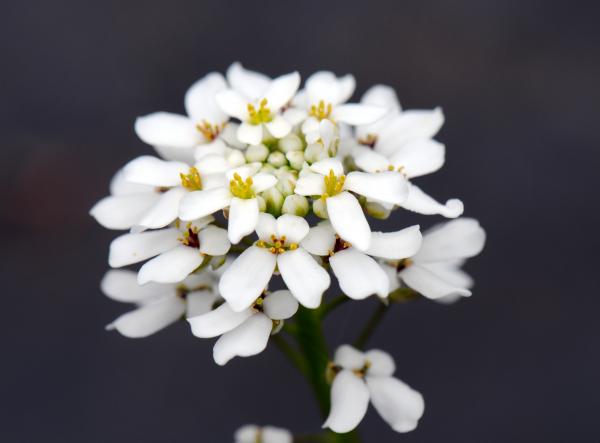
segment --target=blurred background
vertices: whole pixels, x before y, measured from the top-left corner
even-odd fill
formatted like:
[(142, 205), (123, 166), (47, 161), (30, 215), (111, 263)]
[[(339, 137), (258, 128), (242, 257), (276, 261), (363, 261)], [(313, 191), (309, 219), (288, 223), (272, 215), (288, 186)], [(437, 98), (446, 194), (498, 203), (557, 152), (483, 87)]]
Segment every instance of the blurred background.
[[(488, 232), (487, 249), (466, 268), (477, 279), (473, 297), (450, 307), (424, 301), (395, 307), (369, 344), (391, 351), (398, 364), (397, 375), (426, 396), (426, 412), (416, 432), (395, 435), (371, 408), (362, 428), (365, 442), (600, 442), (597, 417), (600, 406), (598, 235), (600, 59), (600, 10), (596, 2), (538, 1), (347, 1), (341, 2), (105, 1), (33, 1), (4, 3), (0, 17), (0, 144), (0, 280), (3, 288), (0, 379), (0, 442), (230, 442), (237, 426), (250, 422), (279, 425), (301, 432), (314, 432), (322, 423), (306, 383), (273, 347), (258, 357), (235, 360), (221, 369), (211, 360), (212, 342), (195, 339), (183, 322), (144, 340), (131, 340), (103, 330), (105, 325), (130, 307), (105, 299), (97, 286), (107, 267), (108, 244), (118, 234), (99, 227), (87, 212), (107, 191), (111, 175), (130, 158), (152, 151), (133, 134), (134, 117), (158, 110), (183, 112), (183, 94), (191, 83), (211, 70), (224, 70), (234, 60), (274, 76), (298, 69), (305, 77), (320, 68), (357, 77), (355, 100), (374, 82), (395, 86), (404, 108), (443, 107), (447, 122), (437, 138), (447, 145), (447, 162), (443, 170), (417, 183), (440, 200), (458, 196), (466, 203), (465, 215), (477, 217)], [(353, 339), (374, 300), (345, 305), (327, 331), (332, 346)], [(442, 219), (397, 216), (385, 228), (400, 228), (418, 220), (426, 226)]]

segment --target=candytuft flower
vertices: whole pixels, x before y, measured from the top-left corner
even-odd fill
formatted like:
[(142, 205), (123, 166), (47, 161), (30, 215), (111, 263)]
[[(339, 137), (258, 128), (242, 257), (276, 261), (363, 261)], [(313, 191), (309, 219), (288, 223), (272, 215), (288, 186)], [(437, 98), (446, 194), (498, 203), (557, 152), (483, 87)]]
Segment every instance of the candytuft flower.
[(236, 431), (235, 436), (235, 443), (293, 443), (293, 435), (288, 430), (271, 426), (267, 426), (245, 425)]

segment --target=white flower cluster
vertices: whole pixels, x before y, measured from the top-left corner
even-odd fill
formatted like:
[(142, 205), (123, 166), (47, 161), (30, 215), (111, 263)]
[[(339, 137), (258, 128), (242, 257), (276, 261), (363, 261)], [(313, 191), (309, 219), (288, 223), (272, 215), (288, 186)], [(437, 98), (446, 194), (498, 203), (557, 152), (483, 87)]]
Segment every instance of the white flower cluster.
[[(193, 84), (184, 97), (187, 115), (159, 112), (138, 118), (134, 128), (140, 139), (154, 148), (158, 155), (143, 155), (126, 164), (113, 178), (109, 195), (92, 207), (91, 214), (104, 228), (130, 231), (116, 238), (110, 246), (109, 263), (113, 269), (144, 262), (138, 271), (114, 269), (106, 274), (101, 287), (110, 298), (139, 305), (107, 326), (129, 337), (145, 337), (185, 316), (195, 336), (206, 338), (220, 336), (214, 347), (214, 359), (221, 366), (234, 357), (255, 355), (265, 349), (268, 341), (300, 307), (318, 309), (334, 274), (344, 294), (357, 301), (374, 294), (383, 299), (400, 286), (410, 288), (427, 298), (448, 302), (470, 294), (471, 280), (460, 268), (465, 259), (481, 252), (486, 235), (475, 219), (458, 218), (464, 210), (461, 200), (451, 199), (442, 205), (411, 182), (414, 178), (440, 170), (445, 160), (445, 146), (433, 139), (445, 121), (441, 109), (404, 111), (391, 87), (376, 85), (365, 93), (359, 103), (347, 103), (355, 91), (353, 75), (338, 77), (327, 71), (314, 73), (302, 84), (297, 71), (273, 79), (234, 63), (224, 76), (214, 71)], [(339, 355), (352, 352), (345, 347), (336, 354), (337, 375), (333, 383), (333, 406), (328, 424), (333, 430), (348, 431), (360, 421), (369, 399), (395, 430), (412, 430), (422, 411), (422, 398), (390, 376), (394, 365), (375, 351), (349, 360)], [(422, 235), (418, 225), (393, 232), (372, 232), (367, 216), (383, 219), (399, 208), (454, 219)], [(345, 385), (354, 385), (362, 400), (353, 420), (343, 419), (335, 405), (344, 399)], [(409, 415), (399, 417), (389, 393), (407, 392), (416, 404)], [(273, 275), (280, 276), (287, 289), (275, 291), (268, 290)]]

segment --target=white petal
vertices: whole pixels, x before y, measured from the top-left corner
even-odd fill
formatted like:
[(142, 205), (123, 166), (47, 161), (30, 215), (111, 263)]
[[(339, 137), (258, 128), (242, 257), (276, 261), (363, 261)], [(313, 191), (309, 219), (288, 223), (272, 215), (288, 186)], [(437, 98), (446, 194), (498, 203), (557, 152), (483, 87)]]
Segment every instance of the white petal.
[(399, 273), (400, 277), (407, 286), (418, 292), (427, 298), (436, 299), (452, 295), (471, 296), (471, 291), (463, 287), (457, 286), (445, 280), (424, 266), (414, 264), (404, 269)]
[(116, 196), (122, 196), (136, 194), (155, 194), (155, 186), (149, 185), (141, 185), (136, 183), (132, 183), (126, 180), (123, 169), (121, 169), (112, 177), (110, 184), (110, 191), (111, 195)]
[(265, 124), (266, 128), (273, 137), (277, 138), (281, 138), (289, 134), (292, 128), (292, 126), (284, 117), (280, 115), (276, 115), (273, 120)]
[(258, 220), (259, 212), (259, 206), (257, 198), (247, 199), (241, 199), (236, 197), (232, 197), (230, 207), (228, 225), (228, 236), (231, 243), (236, 244), (245, 236), (255, 231)]
[(197, 249), (187, 246), (181, 245), (163, 253), (144, 264), (140, 269), (138, 275), (138, 283), (143, 284), (152, 281), (162, 283), (174, 283), (182, 281), (192, 272), (202, 264), (204, 258)]
[(408, 186), (407, 181), (401, 173), (388, 171), (376, 173), (359, 172), (355, 171), (347, 174), (344, 188), (374, 200), (385, 203), (399, 204), (406, 200), (408, 193)]
[(165, 193), (163, 193), (157, 203), (147, 212), (144, 215), (137, 224), (138, 225), (145, 228), (155, 229), (164, 227), (174, 221), (178, 216), (180, 200), (187, 194), (186, 190), (180, 187), (176, 187), (171, 189)]
[(333, 197), (326, 198), (327, 209), (330, 221), (334, 229), (340, 237), (350, 243), (357, 248), (361, 250), (365, 250), (369, 247), (371, 234), (370, 228), (358, 200), (354, 196), (347, 192), (343, 192)]
[(185, 311), (185, 302), (180, 298), (175, 296), (171, 296), (146, 304), (139, 308), (122, 315), (106, 327), (108, 330), (115, 329), (123, 335), (130, 338), (143, 338), (155, 333), (180, 319)]
[(365, 365), (366, 361), (364, 353), (357, 349), (349, 345), (341, 345), (336, 349), (334, 357), (334, 363), (339, 366), (345, 369), (352, 370), (357, 370), (362, 369)]
[(419, 252), (415, 255), (414, 260), (420, 262), (429, 262), (446, 261), (470, 257), (477, 255), (483, 248), (486, 236), (484, 231), (479, 224), (477, 220), (469, 218), (460, 218), (437, 226), (425, 233), (422, 246)]
[(234, 435), (235, 443), (255, 443), (262, 430), (259, 426), (253, 425), (245, 425), (240, 428), (236, 431)]
[(309, 229), (310, 229), (308, 223), (304, 218), (298, 216), (287, 214), (279, 216), (276, 222), (277, 232), (279, 238), (285, 235), (287, 243), (298, 243), (304, 239), (308, 233)]
[(387, 259), (402, 259), (415, 255), (421, 246), (422, 240), (422, 236), (418, 224), (398, 231), (389, 233), (379, 232), (373, 232), (371, 236), (371, 241), (370, 246), (366, 252), (370, 255)]
[[(194, 157), (196, 161), (200, 161), (202, 159), (207, 156), (212, 155), (224, 156), (228, 149), (227, 144), (226, 146), (225, 141), (218, 137), (217, 139), (209, 143), (199, 145), (195, 148), (194, 153)], [(229, 124), (225, 127), (228, 128), (233, 125)]]
[(346, 433), (356, 428), (359, 424), (365, 415), (369, 404), (369, 392), (364, 381), (356, 376), (350, 370), (343, 370), (336, 375), (333, 382), (331, 392), (331, 409), (328, 417), (323, 426), (328, 427), (336, 433)]
[(200, 191), (196, 191), (189, 193), (183, 197), (180, 203), (179, 216), (181, 220), (188, 221), (196, 219), (213, 213), (229, 206), (232, 197), (228, 188), (222, 187)]
[(216, 95), (215, 99), (218, 105), (224, 113), (240, 120), (245, 120), (248, 116), (248, 101), (237, 92), (233, 90), (229, 89), (220, 92)]
[(197, 146), (192, 146), (184, 148), (167, 146), (157, 146), (152, 146), (161, 158), (167, 161), (175, 161), (182, 162), (188, 164), (192, 164), (194, 160), (194, 153)]
[(441, 262), (439, 263), (429, 263), (421, 265), (432, 272), (440, 278), (454, 286), (462, 287), (470, 290), (474, 283), (472, 277), (459, 268), (460, 264), (449, 262)]
[(234, 312), (226, 302), (215, 309), (207, 313), (193, 317), (187, 319), (190, 324), (193, 335), (200, 338), (209, 338), (219, 336), (236, 328), (254, 315), (254, 311), (250, 307), (239, 312)]
[(229, 165), (224, 155), (218, 154), (206, 154), (197, 161), (194, 166), (198, 171), (202, 177), (207, 174), (211, 174), (224, 173), (229, 169)]
[(189, 166), (183, 162), (169, 161), (162, 160), (152, 156), (141, 156), (129, 162), (123, 169), (124, 176), (127, 181), (134, 183), (149, 185), (160, 187), (169, 187), (181, 185), (181, 173), (187, 174), (189, 171)]
[(300, 76), (298, 72), (293, 72), (273, 79), (264, 95), (267, 100), (267, 105), (271, 110), (272, 112), (276, 112), (290, 101), (298, 89), (300, 82)]
[(335, 232), (330, 224), (331, 223), (321, 223), (309, 229), (307, 236), (302, 241), (300, 245), (303, 248), (313, 255), (324, 256), (328, 255), (333, 249), (336, 241)]
[(365, 357), (370, 363), (368, 371), (368, 376), (385, 376), (387, 377), (392, 376), (395, 371), (396, 367), (393, 359), (388, 353), (381, 350), (376, 349), (372, 349), (365, 353)]
[(219, 365), (224, 365), (235, 356), (246, 357), (258, 354), (265, 349), (272, 329), (272, 321), (263, 314), (255, 314), (235, 329), (222, 335), (215, 344), (213, 350), (213, 355), (215, 362)]
[(330, 171), (334, 171), (333, 172), (335, 176), (339, 176), (343, 175), (344, 171), (343, 166), (340, 160), (336, 158), (326, 158), (328, 159), (321, 160), (312, 164), (310, 168), (313, 171), (324, 176), (330, 175)]
[(464, 208), (462, 201), (458, 199), (449, 199), (444, 205), (438, 202), (424, 192), (418, 187), (410, 183), (409, 186), (408, 198), (402, 202), (401, 206), (406, 209), (415, 212), (427, 215), (433, 215), (437, 214), (442, 215), (448, 218), (455, 218), (463, 214)]
[(358, 167), (367, 172), (377, 172), (386, 171), (391, 162), (383, 155), (371, 150), (365, 150), (359, 155), (355, 158), (355, 162)]
[(252, 163), (244, 164), (229, 170), (227, 174), (228, 181), (234, 178), (235, 174), (238, 174), (244, 181), (249, 177), (253, 176), (258, 173), (262, 166), (262, 163), (258, 162), (254, 162)]
[(274, 271), (276, 263), (276, 256), (264, 248), (252, 246), (245, 251), (226, 269), (221, 278), (219, 284), (219, 291), (223, 298), (225, 298), (234, 311), (240, 311), (249, 307), (261, 294), (266, 287)]
[(255, 193), (262, 192), (274, 186), (277, 182), (277, 178), (273, 175), (269, 173), (260, 173), (260, 172), (252, 176), (253, 183), (252, 188)]
[(291, 317), (298, 311), (298, 302), (288, 290), (279, 290), (268, 294), (263, 303), (263, 313), (273, 320), (283, 320)]
[(271, 236), (277, 234), (277, 224), (276, 220), (274, 216), (268, 213), (264, 213), (260, 212), (256, 228), (256, 232), (259, 238), (259, 239), (270, 242), (271, 240)]
[(396, 267), (387, 264), (380, 261), (379, 265), (384, 271), (388, 277), (389, 285), (389, 291), (390, 293), (394, 291), (400, 287), (400, 281), (398, 275), (398, 271)]
[(402, 167), (402, 172), (410, 178), (421, 176), (437, 171), (442, 167), (445, 161), (445, 145), (431, 139), (423, 139), (410, 142), (400, 146), (390, 158), (390, 162), (397, 168)]
[(327, 104), (337, 105), (348, 100), (354, 91), (355, 85), (354, 77), (350, 74), (337, 78), (332, 72), (326, 71), (319, 71), (310, 76), (306, 81), (305, 87), (308, 97), (308, 101), (310, 105), (318, 105), (318, 101), (322, 100)]
[(226, 75), (228, 81), (232, 88), (245, 96), (248, 100), (253, 101), (263, 96), (270, 84), (271, 79), (265, 75), (261, 73), (245, 69), (240, 62), (234, 62), (228, 69)]
[[(301, 130), (303, 134), (316, 133), (318, 137), (318, 134), (320, 124), (319, 120), (314, 117), (310, 116), (303, 122), (301, 126)], [(307, 140), (308, 143), (313, 143), (317, 140)]]
[(302, 122), (306, 119), (308, 114), (305, 110), (297, 108), (288, 108), (283, 112), (283, 116), (292, 126), (296, 126)]
[(206, 190), (218, 188), (229, 187), (229, 184), (224, 173), (214, 173), (212, 174), (206, 174), (201, 176), (202, 184), (202, 190)]
[(385, 85), (377, 84), (368, 89), (361, 98), (360, 102), (361, 104), (377, 106), (385, 108), (393, 112), (399, 112), (401, 109), (397, 94), (393, 88)]
[(198, 236), (200, 246), (199, 251), (203, 254), (214, 256), (219, 256), (227, 254), (231, 246), (231, 244), (228, 239), (227, 230), (211, 225), (199, 231)]
[(137, 303), (143, 303), (152, 300), (170, 293), (175, 293), (175, 288), (171, 285), (152, 283), (142, 286), (137, 283), (137, 273), (127, 270), (110, 270), (104, 275), (100, 286), (103, 293), (111, 299), (122, 302)]
[(90, 212), (99, 224), (108, 229), (128, 229), (137, 224), (141, 218), (156, 202), (159, 198), (159, 194), (153, 193), (146, 193), (142, 194), (134, 194), (118, 196), (109, 196), (102, 199), (94, 205)]
[(386, 297), (389, 293), (389, 281), (387, 275), (374, 259), (359, 251), (353, 248), (349, 248), (336, 253), (329, 260), (332, 270), (338, 279), (341, 290), (349, 297), (358, 300), (363, 299), (373, 294), (377, 294), (381, 297)]
[(243, 121), (240, 125), (237, 132), (237, 136), (240, 141), (247, 144), (252, 145), (259, 145), (263, 137), (263, 129), (262, 124), (258, 124), (254, 125)]
[(296, 185), (294, 190), (296, 194), (307, 196), (316, 195), (321, 195), (325, 192), (324, 177), (320, 174), (313, 173), (309, 173), (302, 176), (297, 180)]
[(333, 108), (332, 117), (335, 121), (352, 125), (364, 125), (373, 123), (380, 119), (387, 113), (386, 109), (381, 107), (358, 104), (345, 104)]
[(424, 410), (424, 401), (422, 395), (398, 379), (391, 377), (366, 377), (366, 381), (371, 398), (371, 402), (382, 418), (397, 432), (408, 432), (414, 430), (423, 414)]
[(212, 72), (195, 82), (187, 91), (184, 99), (186, 111), (194, 123), (198, 124), (205, 121), (212, 124), (219, 124), (228, 120), (226, 115), (217, 104), (215, 98), (216, 94), (228, 88), (225, 79), (222, 74), (216, 72)]
[(109, 265), (112, 267), (119, 267), (139, 262), (147, 259), (175, 247), (181, 244), (177, 239), (181, 233), (176, 229), (164, 229), (164, 230), (149, 232), (125, 234), (117, 238), (111, 242), (109, 256)]
[(311, 255), (302, 248), (297, 249), (285, 252), (277, 257), (277, 264), (283, 280), (288, 288), (303, 306), (313, 309), (320, 305), (323, 292), (330, 286), (330, 279), (329, 275), (314, 259)]
[(194, 122), (185, 116), (164, 112), (156, 112), (136, 119), (135, 126), (135, 131), (141, 140), (148, 144), (155, 146), (167, 146), (175, 148), (190, 148), (201, 142), (203, 138), (201, 134), (196, 128)]
[[(293, 435), (288, 430), (274, 427), (270, 426), (266, 426), (262, 428), (263, 443), (293, 443)], [(254, 441), (250, 443), (255, 443)]]
[(186, 317), (189, 318), (201, 315), (210, 312), (218, 296), (211, 290), (200, 290), (189, 292), (186, 297)]

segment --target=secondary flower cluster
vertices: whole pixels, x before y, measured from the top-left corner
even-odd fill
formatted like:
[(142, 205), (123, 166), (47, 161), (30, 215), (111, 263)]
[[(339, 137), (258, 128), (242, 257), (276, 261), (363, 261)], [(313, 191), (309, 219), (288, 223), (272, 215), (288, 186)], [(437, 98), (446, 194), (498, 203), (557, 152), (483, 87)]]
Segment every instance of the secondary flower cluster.
[[(136, 309), (119, 317), (107, 327), (130, 337), (145, 337), (184, 317), (188, 320), (195, 337), (219, 337), (214, 347), (214, 360), (221, 366), (236, 356), (257, 355), (300, 307), (318, 309), (334, 275), (345, 296), (358, 301), (374, 294), (383, 299), (399, 287), (408, 287), (426, 298), (447, 302), (470, 295), (471, 279), (460, 269), (465, 259), (481, 252), (486, 236), (476, 220), (460, 217), (464, 205), (456, 198), (440, 203), (411, 182), (414, 178), (437, 171), (444, 164), (445, 146), (433, 139), (445, 121), (441, 109), (404, 111), (391, 87), (379, 85), (370, 88), (358, 103), (347, 103), (356, 89), (354, 76), (321, 71), (309, 76), (302, 87), (297, 71), (273, 79), (234, 63), (224, 76), (214, 71), (192, 85), (183, 99), (187, 115), (159, 112), (138, 118), (134, 128), (141, 140), (153, 147), (158, 155), (144, 155), (129, 162), (112, 178), (110, 193), (93, 207), (90, 214), (105, 228), (129, 231), (116, 238), (110, 245), (109, 264), (114, 269), (142, 263), (138, 270), (113, 269), (104, 276), (101, 289), (114, 300), (138, 304)], [(393, 360), (381, 351), (360, 352), (344, 346), (338, 350), (332, 364), (332, 409), (326, 425), (337, 432), (347, 432), (359, 424), (370, 399), (383, 418), (399, 433), (413, 429), (423, 411), (422, 396), (392, 377)], [(391, 232), (373, 231), (367, 217), (384, 219), (399, 208), (427, 215), (439, 215), (454, 219), (422, 234), (418, 225)], [(274, 275), (280, 277), (286, 289), (272, 290)], [(347, 398), (358, 398), (348, 410)], [(245, 437), (239, 436), (238, 441), (256, 441)]]

